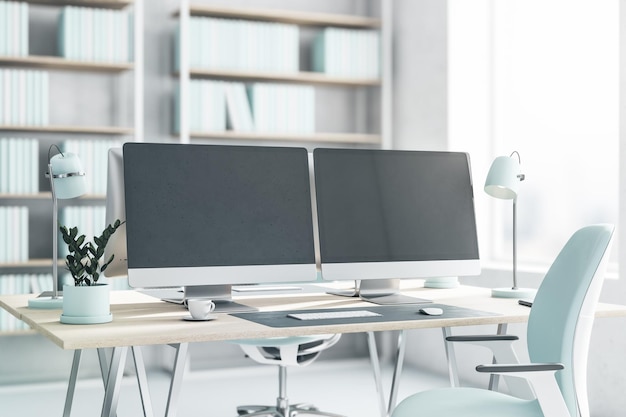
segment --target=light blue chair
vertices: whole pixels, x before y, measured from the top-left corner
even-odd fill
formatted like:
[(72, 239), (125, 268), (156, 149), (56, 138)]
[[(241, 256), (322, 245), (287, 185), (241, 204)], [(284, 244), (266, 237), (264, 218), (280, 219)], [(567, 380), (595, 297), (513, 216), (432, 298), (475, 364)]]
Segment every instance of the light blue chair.
[(287, 367), (305, 366), (311, 363), (325, 350), (336, 344), (342, 334), (329, 334), (327, 335), (301, 336), (240, 340), (235, 341), (249, 357), (258, 363), (276, 365), (279, 371), (279, 393), (275, 406), (255, 405), (237, 406), (237, 411), (240, 416), (253, 417), (294, 417), (300, 414), (333, 417), (343, 417), (339, 415), (321, 411), (311, 404), (290, 404), (287, 395)]
[(479, 388), (446, 388), (424, 391), (410, 396), (402, 401), (392, 413), (392, 417), (415, 417), (419, 416), (452, 417), (589, 417), (586, 380), (587, 357), (595, 310), (599, 297), (614, 230), (613, 225), (593, 225), (578, 230), (569, 240), (561, 251), (545, 276), (534, 300), (527, 327), (527, 339), (530, 364), (504, 364), (498, 361), (496, 365), (479, 365), (477, 371), (525, 378), (531, 383), (535, 399), (525, 399), (502, 393)]

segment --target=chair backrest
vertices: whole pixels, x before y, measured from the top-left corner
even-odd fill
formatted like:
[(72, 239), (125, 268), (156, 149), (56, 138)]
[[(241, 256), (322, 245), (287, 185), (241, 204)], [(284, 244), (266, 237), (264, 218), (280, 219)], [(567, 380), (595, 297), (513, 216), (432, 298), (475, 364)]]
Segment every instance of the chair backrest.
[(559, 362), (565, 366), (564, 370), (557, 372), (557, 380), (571, 416), (589, 416), (586, 385), (586, 376), (588, 349), (595, 310), (599, 298), (615, 226), (603, 224), (585, 227), (575, 232), (565, 245), (545, 276), (534, 300), (529, 319), (527, 336), (529, 356), (532, 362)]

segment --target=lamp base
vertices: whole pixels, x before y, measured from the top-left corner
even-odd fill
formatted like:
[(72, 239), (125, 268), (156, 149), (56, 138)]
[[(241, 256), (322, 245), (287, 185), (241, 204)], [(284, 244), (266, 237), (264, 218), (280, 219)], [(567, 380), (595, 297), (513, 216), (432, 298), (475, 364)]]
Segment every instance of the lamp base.
[(537, 291), (536, 289), (522, 288), (493, 288), (492, 291), (492, 297), (501, 298), (512, 298), (533, 299), (535, 296)]
[(61, 297), (51, 298), (53, 297), (39, 297), (32, 299), (28, 300), (28, 307), (34, 309), (62, 309), (63, 305), (63, 298)]

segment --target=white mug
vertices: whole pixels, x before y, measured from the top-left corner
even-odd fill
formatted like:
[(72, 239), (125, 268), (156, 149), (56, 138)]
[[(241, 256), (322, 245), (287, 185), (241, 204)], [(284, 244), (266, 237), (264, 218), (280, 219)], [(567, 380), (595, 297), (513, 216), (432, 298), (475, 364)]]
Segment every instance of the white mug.
[(188, 309), (192, 318), (196, 320), (204, 320), (208, 319), (211, 313), (215, 308), (215, 304), (212, 300), (203, 298), (196, 298), (194, 299), (187, 299), (187, 305)]

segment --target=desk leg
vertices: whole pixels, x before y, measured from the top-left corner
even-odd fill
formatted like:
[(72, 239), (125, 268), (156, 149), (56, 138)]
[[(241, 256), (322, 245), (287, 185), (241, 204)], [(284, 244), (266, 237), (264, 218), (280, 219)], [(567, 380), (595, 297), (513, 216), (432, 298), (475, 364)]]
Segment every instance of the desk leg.
[(72, 406), (78, 372), (82, 350), (78, 349), (74, 351), (74, 353), (70, 376), (67, 393), (66, 394), (66, 399), (64, 407), (63, 417), (69, 417), (71, 413), (71, 408)]
[(176, 348), (176, 353), (173, 371), (165, 414), (165, 417), (176, 417), (177, 409), (180, 391), (185, 368), (188, 349), (188, 343), (183, 343), (176, 345), (171, 345)]
[(401, 330), (398, 335), (397, 349), (395, 361), (395, 366), (393, 376), (392, 383), (387, 411), (388, 415), (391, 415), (396, 404), (399, 381), (403, 367), (403, 363), (405, 355), (406, 341), (406, 330)]
[(379, 399), (378, 398), (381, 416), (382, 417), (387, 417), (387, 414), (381, 376), (380, 365), (378, 356), (376, 343), (375, 336), (373, 332), (367, 332), (370, 357), (370, 360), (372, 365), (376, 387)]
[(102, 409), (101, 417), (113, 417), (116, 415), (117, 403), (119, 398), (120, 388), (128, 347), (115, 347), (113, 350), (107, 380), (105, 394)]
[(152, 405), (149, 393), (148, 386), (147, 377), (144, 364), (143, 357), (140, 347), (136, 347), (132, 346), (131, 349), (133, 356), (137, 378), (138, 385), (144, 414), (144, 417), (153, 417)]
[[(495, 374), (491, 374), (488, 387), (489, 390), (497, 390), (499, 385), (499, 380), (500, 375)], [(507, 323), (499, 323), (497, 329), (497, 334), (500, 335), (504, 335), (507, 333), (508, 325)], [(496, 361), (495, 355), (492, 361), (495, 365)]]
[(445, 351), (451, 387), (459, 387), (460, 385), (458, 373), (458, 369), (456, 360), (456, 356), (454, 347), (454, 343), (448, 342), (446, 338), (451, 335), (451, 329), (448, 327), (443, 327), (442, 330), (443, 334)]

